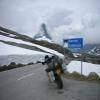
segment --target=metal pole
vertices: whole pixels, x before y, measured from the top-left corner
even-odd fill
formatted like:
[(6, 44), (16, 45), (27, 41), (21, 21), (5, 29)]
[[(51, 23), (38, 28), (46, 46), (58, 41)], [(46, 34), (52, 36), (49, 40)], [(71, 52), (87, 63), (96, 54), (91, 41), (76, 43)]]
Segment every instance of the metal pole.
[(83, 62), (81, 58), (81, 74), (82, 76), (83, 66)]
[(84, 56), (83, 58), (83, 54), (82, 52), (81, 59), (81, 76), (83, 73), (83, 62)]
[(64, 44), (64, 40), (63, 38), (63, 42), (64, 52), (64, 58), (65, 56), (65, 49)]

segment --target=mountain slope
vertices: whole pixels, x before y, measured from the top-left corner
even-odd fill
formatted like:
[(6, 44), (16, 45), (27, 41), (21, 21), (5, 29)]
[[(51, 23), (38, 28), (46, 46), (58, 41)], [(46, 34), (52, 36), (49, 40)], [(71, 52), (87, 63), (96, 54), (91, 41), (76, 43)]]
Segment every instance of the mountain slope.
[(78, 52), (81, 52), (86, 53), (92, 55), (100, 55), (100, 44), (86, 44), (83, 49)]
[(100, 53), (100, 46), (96, 47), (96, 46), (88, 52), (89, 54), (94, 55), (98, 55), (99, 57)]
[(37, 33), (34, 37), (34, 39), (41, 41), (42, 40), (50, 42), (52, 42), (52, 39), (49, 34), (46, 27), (46, 24), (43, 23), (41, 26), (39, 31), (38, 34)]
[[(45, 47), (56, 51), (62, 54), (65, 54), (70, 57), (73, 57), (73, 54), (70, 52), (72, 51), (70, 51), (66, 48), (63, 47), (58, 44), (52, 43), (45, 41), (38, 41), (30, 37), (16, 32), (2, 27), (0, 27), (0, 35), (4, 35), (3, 36), (12, 38), (18, 40), (20, 40), (31, 43)], [(1, 42), (5, 43), (9, 45), (13, 45), (20, 46), (21, 48), (20, 44), (16, 44), (11, 42), (9, 39), (9, 41), (1, 40), (0, 38), (0, 42)], [(10, 36), (10, 35), (14, 35), (15, 36)], [(39, 49), (40, 51), (40, 48), (36, 48)]]

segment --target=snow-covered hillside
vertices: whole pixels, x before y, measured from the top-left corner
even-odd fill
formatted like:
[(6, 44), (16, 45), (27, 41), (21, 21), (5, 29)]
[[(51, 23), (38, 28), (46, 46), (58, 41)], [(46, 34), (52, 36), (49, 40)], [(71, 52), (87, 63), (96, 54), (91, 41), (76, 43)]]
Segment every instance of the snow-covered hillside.
[[(83, 75), (84, 75), (88, 76), (90, 72), (96, 72), (100, 77), (100, 65), (96, 64), (86, 63), (88, 62), (83, 62), (83, 67), (82, 68), (83, 72), (82, 70)], [(70, 64), (66, 66), (69, 73), (70, 72), (71, 73), (75, 71), (79, 73), (81, 73), (81, 62), (79, 61), (72, 61), (69, 63)]]
[[(40, 49), (52, 54), (58, 55), (59, 57), (63, 57), (64, 55), (60, 53), (58, 51), (55, 51), (56, 50), (50, 49), (51, 48), (44, 47), (39, 45), (41, 45), (33, 44), (33, 43), (26, 42), (21, 40), (16, 40), (16, 39), (8, 38), (8, 37), (2, 36), (1, 40), (6, 40), (7, 41), (8, 40), (9, 41), (9, 39), (10, 39), (10, 41), (12, 41), (12, 42), (16, 42), (16, 43), (23, 43), (23, 44), (27, 44), (27, 45), (34, 46), (40, 48)], [(14, 48), (19, 48), (19, 47), (16, 47), (14, 46), (14, 47), (13, 46), (9, 46)], [(12, 52), (16, 52), (16, 49), (14, 49), (15, 51)], [(24, 49), (23, 49), (23, 52), (24, 52)], [(2, 48), (3, 49), (3, 48)], [(27, 50), (28, 51), (28, 50)], [(29, 51), (30, 51), (30, 50)], [(31, 50), (32, 51), (32, 50)], [(34, 51), (33, 51), (34, 52)], [(18, 52), (17, 52), (18, 53)], [(20, 52), (19, 52), (20, 53)], [(15, 53), (14, 54), (15, 54)]]
[(87, 53), (90, 53), (88, 54), (96, 55), (100, 55), (100, 46), (96, 47), (95, 47)]
[(41, 41), (46, 41), (52, 43), (54, 42), (45, 36), (42, 36), (42, 37), (35, 39)]

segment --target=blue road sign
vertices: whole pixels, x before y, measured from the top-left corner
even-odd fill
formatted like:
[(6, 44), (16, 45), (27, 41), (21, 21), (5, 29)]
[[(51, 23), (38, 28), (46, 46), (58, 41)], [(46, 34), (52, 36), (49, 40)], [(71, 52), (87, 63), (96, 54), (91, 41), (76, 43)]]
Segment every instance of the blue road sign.
[(68, 48), (74, 48), (78, 49), (79, 48), (83, 48), (83, 38), (71, 38), (73, 39), (68, 39)]
[(79, 49), (83, 48), (83, 38), (74, 38), (70, 39), (66, 39), (64, 40), (64, 44), (68, 44), (68, 48), (70, 48), (74, 49), (75, 48), (76, 49), (81, 48)]

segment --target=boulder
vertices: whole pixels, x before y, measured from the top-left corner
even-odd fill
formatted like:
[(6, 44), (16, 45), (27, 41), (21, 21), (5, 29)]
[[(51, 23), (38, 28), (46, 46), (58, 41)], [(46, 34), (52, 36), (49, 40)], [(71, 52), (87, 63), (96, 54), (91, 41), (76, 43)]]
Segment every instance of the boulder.
[(76, 77), (77, 78), (81, 77), (80, 73), (73, 71), (75, 72), (71, 73), (72, 77)]
[(91, 80), (99, 80), (99, 77), (97, 73), (93, 72), (92, 72), (88, 75), (88, 79)]
[(11, 66), (15, 67), (16, 65), (16, 63), (14, 62), (12, 62), (8, 65)]

